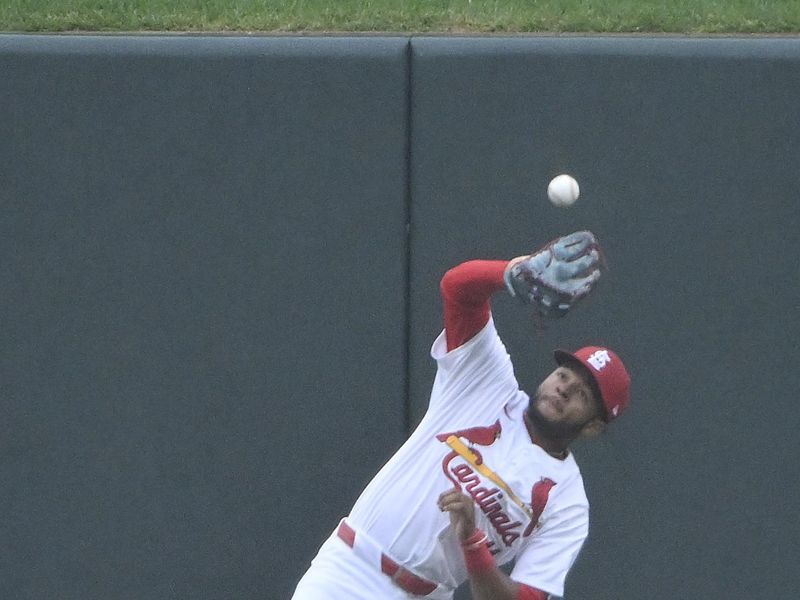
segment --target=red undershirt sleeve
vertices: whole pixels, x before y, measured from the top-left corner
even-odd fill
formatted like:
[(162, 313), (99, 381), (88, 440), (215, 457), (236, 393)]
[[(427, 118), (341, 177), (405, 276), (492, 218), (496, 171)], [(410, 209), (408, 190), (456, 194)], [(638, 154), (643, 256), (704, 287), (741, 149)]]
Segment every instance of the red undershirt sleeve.
[(542, 591), (523, 584), (519, 584), (516, 595), (515, 600), (547, 600), (548, 596), (545, 592)]
[(447, 271), (441, 281), (440, 286), (444, 307), (444, 320), (448, 352), (465, 343), (481, 330), (489, 320), (490, 312), (490, 298), (493, 293), (505, 289), (503, 274), (508, 261), (502, 260), (473, 260), (461, 264)]

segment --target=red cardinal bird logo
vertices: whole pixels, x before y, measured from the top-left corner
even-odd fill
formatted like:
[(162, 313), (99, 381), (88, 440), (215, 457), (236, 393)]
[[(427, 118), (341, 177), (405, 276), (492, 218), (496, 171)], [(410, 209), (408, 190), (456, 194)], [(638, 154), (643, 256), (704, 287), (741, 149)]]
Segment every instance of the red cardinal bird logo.
[(543, 478), (533, 486), (531, 494), (531, 511), (532, 515), (530, 523), (523, 533), (523, 537), (529, 536), (538, 523), (539, 519), (547, 504), (551, 490), (557, 483), (548, 478)]
[(501, 435), (502, 428), (499, 419), (492, 426), (486, 427), (474, 427), (447, 433), (438, 434), (436, 437), (438, 441), (445, 442), (449, 436), (454, 436), (464, 438), (472, 444), (484, 446), (489, 446), (495, 442)]

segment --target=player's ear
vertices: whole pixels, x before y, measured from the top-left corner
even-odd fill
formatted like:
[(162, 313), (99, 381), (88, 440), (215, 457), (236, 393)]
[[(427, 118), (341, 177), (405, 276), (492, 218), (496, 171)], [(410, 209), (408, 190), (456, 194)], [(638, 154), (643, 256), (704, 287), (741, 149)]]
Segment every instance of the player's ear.
[(602, 433), (606, 430), (607, 423), (600, 417), (596, 417), (587, 423), (583, 428), (580, 433), (581, 437), (594, 437)]

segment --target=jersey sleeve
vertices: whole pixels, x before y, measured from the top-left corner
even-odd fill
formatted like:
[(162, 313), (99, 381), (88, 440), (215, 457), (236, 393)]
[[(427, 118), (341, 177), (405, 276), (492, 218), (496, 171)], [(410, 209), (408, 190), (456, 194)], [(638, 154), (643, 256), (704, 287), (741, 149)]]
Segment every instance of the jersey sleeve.
[(553, 596), (562, 597), (567, 574), (575, 562), (588, 534), (588, 504), (574, 504), (561, 510), (549, 517), (540, 530), (535, 532), (526, 546), (517, 557), (515, 565), (510, 575), (513, 580), (546, 592)]
[(474, 425), (476, 419), (489, 418), (507, 405), (516, 403), (524, 393), (520, 391), (510, 357), (494, 326), (491, 315), (485, 326), (466, 343), (448, 352), (444, 331), (440, 334), (432, 346), (431, 355), (437, 362), (437, 369), (430, 400), (429, 411), (450, 418), (453, 423), (467, 421)]

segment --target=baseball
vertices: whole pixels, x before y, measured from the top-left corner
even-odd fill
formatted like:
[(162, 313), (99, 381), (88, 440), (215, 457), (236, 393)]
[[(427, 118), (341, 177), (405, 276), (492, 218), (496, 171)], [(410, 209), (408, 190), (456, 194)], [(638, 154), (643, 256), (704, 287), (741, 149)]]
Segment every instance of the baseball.
[(560, 207), (568, 207), (575, 203), (579, 196), (580, 190), (577, 181), (571, 176), (567, 174), (560, 174), (552, 179), (548, 185), (547, 192), (549, 198), (553, 205)]

